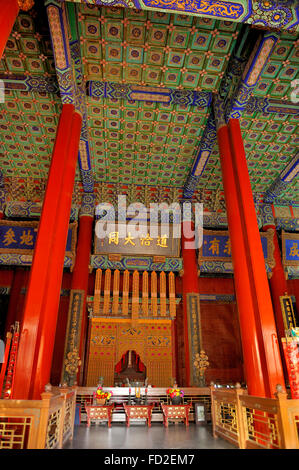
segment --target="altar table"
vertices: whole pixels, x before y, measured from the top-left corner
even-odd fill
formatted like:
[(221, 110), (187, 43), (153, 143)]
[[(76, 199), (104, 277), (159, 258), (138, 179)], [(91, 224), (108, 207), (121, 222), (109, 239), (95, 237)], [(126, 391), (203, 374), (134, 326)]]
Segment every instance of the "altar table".
[(91, 420), (107, 421), (108, 422), (108, 426), (110, 429), (111, 425), (112, 415), (112, 411), (114, 407), (114, 403), (110, 405), (85, 405), (85, 407), (87, 414), (87, 425), (89, 428)]
[(155, 403), (148, 405), (129, 405), (123, 404), (124, 409), (126, 414), (126, 419), (127, 427), (131, 426), (130, 425), (130, 419), (146, 419), (147, 421), (148, 427), (151, 427), (151, 422), (152, 408), (153, 410)]
[(163, 412), (163, 418), (164, 426), (168, 428), (168, 420), (174, 420), (181, 419), (185, 421), (185, 425), (189, 427), (189, 412), (192, 406), (191, 404), (179, 405), (171, 405), (161, 404), (161, 405)]

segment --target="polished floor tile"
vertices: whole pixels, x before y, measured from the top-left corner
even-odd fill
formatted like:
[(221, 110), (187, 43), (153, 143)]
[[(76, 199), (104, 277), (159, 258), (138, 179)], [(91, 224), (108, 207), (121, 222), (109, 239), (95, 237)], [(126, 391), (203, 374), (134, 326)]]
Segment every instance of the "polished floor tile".
[(164, 428), (161, 424), (153, 423), (151, 429), (142, 424), (131, 425), (128, 429), (124, 424), (114, 424), (109, 428), (104, 424), (92, 424), (89, 429), (85, 424), (76, 425), (75, 427), (73, 440), (67, 443), (63, 449), (236, 449), (237, 447), (220, 438), (213, 438), (212, 433), (211, 426), (198, 426), (192, 423), (187, 429), (183, 424), (170, 424), (168, 428)]

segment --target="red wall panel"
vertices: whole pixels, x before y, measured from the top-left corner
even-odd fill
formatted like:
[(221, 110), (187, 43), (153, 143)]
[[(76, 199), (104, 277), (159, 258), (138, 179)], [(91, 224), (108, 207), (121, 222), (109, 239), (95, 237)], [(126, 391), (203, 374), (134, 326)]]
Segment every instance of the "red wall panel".
[(200, 307), (202, 335), (202, 346), (209, 358), (209, 367), (206, 372), (206, 381), (208, 385), (211, 381), (218, 382), (223, 384), (241, 382), (244, 380), (243, 371), (241, 345), (236, 303), (205, 302), (201, 302)]
[[(244, 377), (242, 361), (242, 354), (240, 334), (237, 307), (235, 302), (228, 303), (212, 301), (200, 301), (201, 322), (202, 332), (202, 347), (208, 355), (210, 365), (206, 373), (206, 383), (208, 384), (212, 381), (224, 384), (240, 382), (244, 381)], [(235, 295), (233, 278), (205, 278), (201, 277), (198, 279), (200, 294), (221, 295), (225, 294), (230, 295)], [(177, 311), (177, 330), (178, 370), (177, 377), (179, 385), (184, 385), (185, 378), (184, 351), (184, 343), (182, 315), (182, 302), (180, 302)], [(181, 293), (181, 278), (177, 278), (176, 287), (177, 294)]]
[(7, 287), (11, 286), (14, 274), (14, 270), (12, 269), (6, 269), (1, 268), (0, 271), (0, 286), (3, 287)]

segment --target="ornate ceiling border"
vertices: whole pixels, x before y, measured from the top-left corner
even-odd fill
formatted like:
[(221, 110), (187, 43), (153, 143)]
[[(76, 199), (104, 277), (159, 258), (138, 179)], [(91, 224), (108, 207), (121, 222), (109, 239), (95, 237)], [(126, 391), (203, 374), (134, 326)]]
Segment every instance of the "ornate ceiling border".
[(84, 3), (92, 8), (97, 6), (114, 7), (122, 7), (152, 11), (157, 11), (163, 13), (174, 13), (182, 15), (190, 15), (208, 18), (233, 21), (243, 23), (248, 23), (257, 26), (274, 29), (283, 29), (291, 31), (298, 31), (299, 19), (299, 8), (296, 0), (283, 0), (281, 1), (273, 0), (176, 0), (68, 0), (74, 3)]

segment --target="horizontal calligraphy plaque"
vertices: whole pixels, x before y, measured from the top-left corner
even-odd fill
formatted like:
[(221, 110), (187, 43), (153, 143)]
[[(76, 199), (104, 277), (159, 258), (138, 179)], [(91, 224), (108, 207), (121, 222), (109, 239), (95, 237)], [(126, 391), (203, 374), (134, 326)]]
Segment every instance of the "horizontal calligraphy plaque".
[[(29, 222), (25, 221), (18, 222), (5, 220), (6, 221), (0, 221), (0, 253), (32, 254), (34, 249), (37, 237), (39, 222), (37, 221), (33, 221)], [(66, 248), (66, 254), (71, 255), (75, 252), (76, 244), (76, 234), (77, 222), (69, 225)]]
[[(228, 261), (232, 260), (231, 245), (228, 231), (223, 231), (203, 230), (203, 243), (199, 250), (199, 261)], [(269, 235), (266, 233), (260, 233), (261, 238), (261, 242), (265, 260), (271, 261), (273, 256), (272, 251), (270, 245)]]
[(147, 256), (174, 257), (179, 257), (180, 251), (180, 238), (174, 238), (177, 232), (177, 226), (170, 225), (156, 224), (150, 225), (156, 230), (154, 235), (148, 225), (140, 225), (140, 232), (131, 230), (129, 225), (121, 224), (116, 224), (112, 231), (108, 229), (105, 237), (99, 238), (96, 232), (94, 243), (94, 254), (119, 254)]
[(287, 233), (283, 231), (282, 232), (282, 246), (283, 260), (283, 264), (286, 266), (299, 266), (299, 234), (297, 233)]

